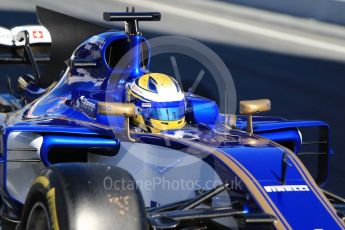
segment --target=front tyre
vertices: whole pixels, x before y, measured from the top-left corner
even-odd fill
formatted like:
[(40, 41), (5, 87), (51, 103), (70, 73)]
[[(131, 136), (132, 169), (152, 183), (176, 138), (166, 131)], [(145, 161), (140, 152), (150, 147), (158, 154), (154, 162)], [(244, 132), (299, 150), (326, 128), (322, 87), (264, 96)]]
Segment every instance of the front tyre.
[[(39, 174), (30, 190), (25, 203), (19, 228), (23, 230), (33, 229), (42, 230), (44, 229), (59, 230), (116, 229), (147, 229), (146, 214), (144, 204), (139, 190), (135, 184), (134, 180), (128, 172), (123, 169), (111, 166), (97, 164), (75, 163), (70, 163), (66, 164), (58, 164), (45, 169)], [(113, 183), (116, 182), (121, 182), (121, 186), (115, 186), (111, 187), (104, 181)]]

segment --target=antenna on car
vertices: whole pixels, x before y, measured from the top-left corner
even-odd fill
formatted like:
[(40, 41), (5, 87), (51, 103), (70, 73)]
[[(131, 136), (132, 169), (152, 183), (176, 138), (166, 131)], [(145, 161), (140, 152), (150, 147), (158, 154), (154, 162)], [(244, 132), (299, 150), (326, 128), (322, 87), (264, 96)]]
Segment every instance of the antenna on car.
[(133, 6), (131, 12), (129, 12), (129, 7), (127, 7), (125, 13), (121, 12), (105, 12), (103, 13), (103, 17), (105, 21), (124, 21), (125, 23), (125, 32), (126, 32), (131, 35), (136, 35), (140, 34), (139, 29), (138, 21), (160, 21), (161, 19), (161, 14), (158, 12), (135, 12), (135, 8)]

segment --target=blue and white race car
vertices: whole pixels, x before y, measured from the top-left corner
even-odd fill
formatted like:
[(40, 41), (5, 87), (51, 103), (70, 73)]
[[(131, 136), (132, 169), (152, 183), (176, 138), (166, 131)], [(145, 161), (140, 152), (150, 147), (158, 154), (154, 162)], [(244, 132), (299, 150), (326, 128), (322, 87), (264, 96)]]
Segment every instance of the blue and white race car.
[(5, 62), (30, 62), (34, 69), (34, 76), (26, 75), (19, 78), (19, 97), (2, 97), (1, 130), (0, 170), (1, 218), (2, 229), (76, 229), (80, 230), (89, 229), (345, 229), (345, 200), (322, 189), (328, 175), (328, 160), (332, 153), (330, 143), (329, 126), (321, 121), (289, 121), (284, 118), (253, 116), (258, 113), (269, 111), (272, 103), (267, 99), (240, 102), (240, 115), (225, 114), (220, 111), (216, 102), (196, 94), (183, 92), (177, 80), (163, 73), (153, 73), (149, 71), (150, 47), (147, 41), (138, 30), (138, 21), (159, 21), (161, 16), (158, 12), (150, 13), (127, 12), (123, 13), (104, 13), (104, 19), (108, 21), (125, 21), (126, 29), (122, 32), (112, 30), (89, 37), (75, 49), (59, 81), (48, 88), (40, 87), (37, 83), (40, 77), (37, 61), (49, 61), (44, 48), (49, 47), (51, 40), (49, 32), (44, 26), (22, 27), (12, 30), (1, 29), (1, 50), (0, 61)]

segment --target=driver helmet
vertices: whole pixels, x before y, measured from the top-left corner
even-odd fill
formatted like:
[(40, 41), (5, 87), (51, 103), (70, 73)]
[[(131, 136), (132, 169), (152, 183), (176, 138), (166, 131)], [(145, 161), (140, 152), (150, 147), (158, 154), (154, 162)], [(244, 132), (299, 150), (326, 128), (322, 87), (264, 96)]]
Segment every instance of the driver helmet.
[(155, 133), (163, 131), (174, 130), (183, 128), (185, 125), (185, 96), (175, 79), (167, 75), (159, 73), (148, 73), (137, 78), (127, 85), (127, 101), (136, 105), (138, 112), (131, 120), (134, 125), (145, 131)]

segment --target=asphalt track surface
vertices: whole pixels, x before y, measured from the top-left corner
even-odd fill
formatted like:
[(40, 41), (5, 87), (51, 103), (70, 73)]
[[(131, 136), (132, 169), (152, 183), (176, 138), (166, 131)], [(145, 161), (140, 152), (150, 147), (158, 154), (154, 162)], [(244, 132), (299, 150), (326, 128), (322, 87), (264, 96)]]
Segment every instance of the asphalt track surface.
[[(264, 98), (270, 98), (272, 102), (272, 111), (266, 114), (293, 119), (307, 119), (324, 120), (332, 126), (332, 142), (335, 155), (331, 161), (330, 177), (326, 188), (340, 195), (345, 197), (345, 143), (344, 139), (345, 119), (345, 28), (312, 20), (298, 18), (232, 5), (222, 1), (199, 0), (183, 1), (179, 0), (154, 2), (136, 0), (130, 1), (121, 0), (115, 1), (108, 0), (96, 1), (87, 2), (80, 0), (62, 1), (47, 3), (57, 10), (71, 15), (100, 23), (102, 11), (122, 11), (126, 5), (135, 6), (138, 11), (145, 10), (158, 11), (162, 12), (162, 22), (141, 23), (141, 30), (148, 32), (149, 38), (164, 35), (175, 35), (186, 36), (197, 40), (206, 45), (219, 55), (230, 70), (236, 87), (237, 95), (237, 100)], [(17, 0), (0, 0), (0, 16), (2, 25), (8, 27), (19, 25), (37, 23), (33, 3), (29, 1)], [(179, 67), (180, 72), (197, 76), (199, 69), (181, 57), (176, 62), (189, 64)], [(154, 70), (174, 73), (169, 59), (165, 63), (161, 60), (159, 65), (153, 65)], [(14, 77), (24, 69), (8, 67), (3, 69), (3, 74), (9, 72)], [(5, 92), (4, 78), (1, 78), (0, 90)], [(50, 1), (40, 1), (45, 3)]]

